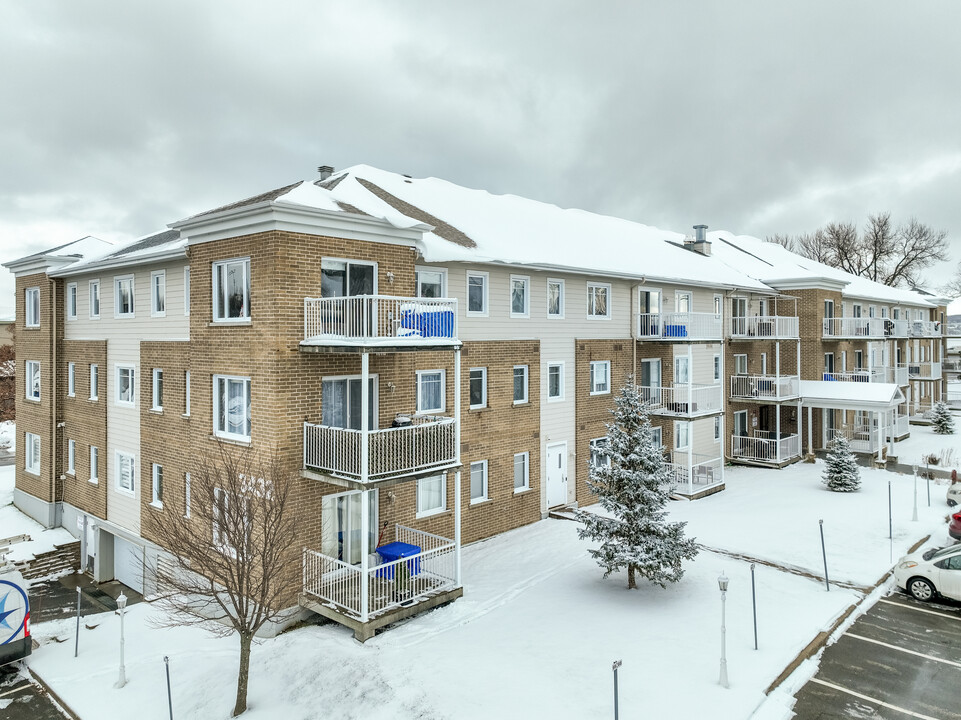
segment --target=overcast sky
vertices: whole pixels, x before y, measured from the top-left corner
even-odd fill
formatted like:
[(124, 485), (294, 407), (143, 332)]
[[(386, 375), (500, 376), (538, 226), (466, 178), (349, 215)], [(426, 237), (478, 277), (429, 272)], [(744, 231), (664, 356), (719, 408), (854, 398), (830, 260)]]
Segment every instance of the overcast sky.
[[(187, 215), (312, 176), (321, 163), (341, 168), (359, 163), (623, 217), (684, 232), (696, 223), (760, 237), (811, 230), (833, 219), (862, 223), (871, 212), (889, 210), (898, 221), (912, 216), (950, 233), (953, 261), (927, 275), (933, 285), (947, 280), (961, 256), (961, 55), (959, 2), (677, 0), (672, 2), (501, 1), (461, 2), (176, 1), (165, 2), (8, 0), (0, 9), (0, 262), (89, 234), (117, 241), (149, 233)], [(13, 276), (0, 269), (0, 316), (13, 314)]]

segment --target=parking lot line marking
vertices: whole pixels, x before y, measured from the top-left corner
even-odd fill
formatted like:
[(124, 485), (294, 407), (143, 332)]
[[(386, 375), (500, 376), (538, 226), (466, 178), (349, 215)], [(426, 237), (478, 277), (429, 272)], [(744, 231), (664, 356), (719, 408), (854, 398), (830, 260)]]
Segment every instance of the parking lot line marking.
[(940, 720), (937, 718), (912, 711), (880, 700), (837, 685), (814, 677), (811, 681), (838, 691), (878, 705), (910, 716), (922, 720)]
[(917, 607), (911, 604), (881, 599), (879, 602), (900, 607), (906, 608), (920, 612), (931, 614), (952, 619), (957, 621), (961, 621), (961, 616), (957, 616), (929, 609)]
[(0, 698), (10, 695), (17, 692), (21, 691), (30, 687), (30, 683), (26, 682), (4, 693), (0, 693)]
[(950, 665), (961, 668), (961, 663), (936, 657), (904, 648), (877, 640), (846, 632), (844, 636), (861, 640), (889, 648), (897, 650), (901, 652), (928, 659), (941, 663)]

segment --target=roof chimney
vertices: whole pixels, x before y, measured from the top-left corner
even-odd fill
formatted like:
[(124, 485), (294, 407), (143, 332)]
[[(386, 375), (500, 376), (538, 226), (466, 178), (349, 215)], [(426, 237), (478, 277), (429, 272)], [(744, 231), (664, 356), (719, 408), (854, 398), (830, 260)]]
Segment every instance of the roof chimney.
[(703, 255), (707, 256), (711, 256), (711, 242), (707, 240), (706, 233), (708, 226), (703, 224), (693, 226), (695, 233), (695, 237), (690, 240), (686, 239), (685, 244), (688, 248)]
[(320, 175), (320, 180), (323, 181), (327, 179), (332, 175), (334, 171), (334, 167), (326, 165), (322, 165), (317, 168)]

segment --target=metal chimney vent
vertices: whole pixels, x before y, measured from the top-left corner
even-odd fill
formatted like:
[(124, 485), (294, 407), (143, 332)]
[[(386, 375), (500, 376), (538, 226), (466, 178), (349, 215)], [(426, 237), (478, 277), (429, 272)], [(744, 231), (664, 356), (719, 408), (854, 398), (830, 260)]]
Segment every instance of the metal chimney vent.
[(703, 255), (707, 256), (711, 255), (711, 243), (707, 240), (706, 233), (708, 226), (703, 224), (692, 226), (695, 231), (695, 236), (692, 242), (686, 242), (685, 245), (690, 249)]
[(328, 179), (333, 173), (335, 169), (331, 166), (326, 165), (322, 165), (317, 168), (320, 175), (320, 180), (322, 181)]

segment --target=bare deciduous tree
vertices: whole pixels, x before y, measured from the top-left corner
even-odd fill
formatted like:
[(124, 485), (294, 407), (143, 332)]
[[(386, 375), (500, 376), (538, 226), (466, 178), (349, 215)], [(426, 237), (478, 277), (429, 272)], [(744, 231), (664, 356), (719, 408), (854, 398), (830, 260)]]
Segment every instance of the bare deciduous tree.
[(0, 421), (11, 420), (15, 419), (15, 354), (13, 345), (0, 345)]
[(292, 482), (273, 454), (264, 462), (256, 461), (250, 450), (221, 447), (218, 453), (202, 457), (190, 475), (183, 509), (148, 515), (149, 528), (158, 543), (172, 553), (172, 559), (146, 563), (148, 577), (155, 580), (160, 603), (169, 615), (160, 626), (197, 625), (224, 637), (236, 632), (240, 639), (240, 657), (234, 717), (246, 711), (250, 653), (253, 637), (267, 622), (274, 621), (293, 595), (299, 570), (295, 515), (291, 498)]
[[(888, 212), (870, 215), (862, 232), (852, 223), (831, 222), (813, 232), (794, 236), (779, 234), (767, 238), (801, 255), (889, 286), (915, 286), (920, 284), (922, 272), (936, 262), (948, 260), (947, 230), (936, 230), (912, 217), (907, 223), (895, 226)], [(961, 274), (957, 283), (961, 289)]]

